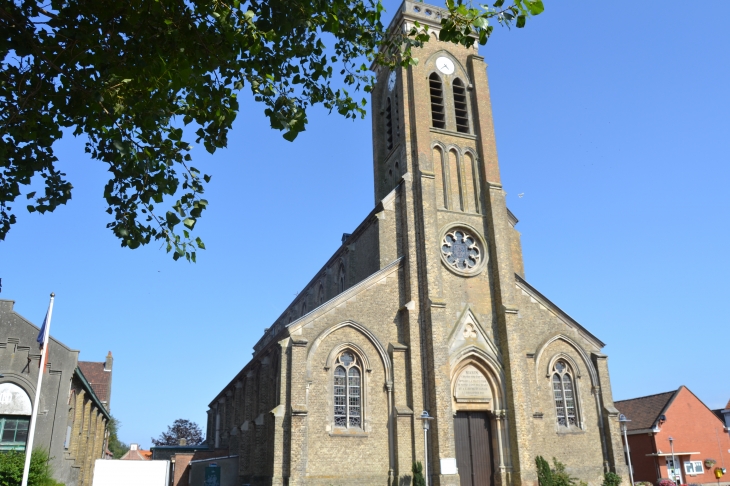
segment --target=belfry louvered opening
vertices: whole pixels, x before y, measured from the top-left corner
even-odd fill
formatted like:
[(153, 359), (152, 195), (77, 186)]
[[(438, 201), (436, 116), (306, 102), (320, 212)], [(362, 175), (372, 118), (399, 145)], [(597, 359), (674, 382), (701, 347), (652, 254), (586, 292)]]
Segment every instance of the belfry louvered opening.
[(464, 85), (460, 79), (456, 78), (453, 83), (454, 106), (457, 131), (463, 133), (469, 133), (469, 124), (466, 97), (466, 91)]
[(432, 126), (436, 128), (445, 128), (445, 116), (442, 83), (440, 78), (436, 73), (432, 73), (429, 78), (432, 118)]
[(387, 149), (390, 150), (393, 148), (393, 125), (392, 106), (390, 97), (387, 98), (386, 115), (386, 129)]

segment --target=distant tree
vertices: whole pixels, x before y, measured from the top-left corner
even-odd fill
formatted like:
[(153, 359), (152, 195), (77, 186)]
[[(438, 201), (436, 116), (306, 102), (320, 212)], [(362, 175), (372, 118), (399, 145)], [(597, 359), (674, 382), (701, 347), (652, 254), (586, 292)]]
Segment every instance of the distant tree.
[(119, 440), (118, 435), (118, 431), (121, 426), (121, 422), (117, 418), (112, 417), (108, 425), (109, 436), (108, 445), (109, 452), (112, 452), (114, 458), (119, 459), (129, 450), (129, 446), (125, 443)]
[(166, 432), (161, 433), (158, 439), (151, 438), (153, 445), (158, 446), (170, 446), (179, 444), (180, 439), (186, 439), (188, 445), (201, 445), (205, 440), (200, 426), (194, 422), (183, 419), (178, 419), (173, 422), (172, 426), (169, 426)]

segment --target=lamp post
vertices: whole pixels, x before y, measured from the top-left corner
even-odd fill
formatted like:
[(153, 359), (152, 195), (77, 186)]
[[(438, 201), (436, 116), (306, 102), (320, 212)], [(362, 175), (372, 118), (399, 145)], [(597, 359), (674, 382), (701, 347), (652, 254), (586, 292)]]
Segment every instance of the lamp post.
[[(674, 439), (670, 436), (668, 439), (670, 443), (670, 445), (672, 456), (672, 467), (673, 465), (672, 474), (672, 478), (675, 482), (676, 483), (677, 481), (676, 475), (677, 476), (676, 470), (677, 472), (677, 467), (676, 458), (674, 452), (673, 443)], [(679, 482), (681, 483), (681, 476)]]
[(630, 476), (631, 486), (634, 486), (633, 472), (631, 460), (630, 455), (630, 451), (628, 442), (627, 437), (627, 423), (631, 421), (623, 414), (619, 414), (619, 420), (624, 437), (624, 439), (626, 450), (626, 455), (627, 457)]
[(428, 413), (425, 409), (418, 418), (423, 421), (424, 439), (424, 477), (426, 486), (429, 486), (428, 453), (428, 446), (427, 433), (430, 427), (429, 421), (434, 419)]

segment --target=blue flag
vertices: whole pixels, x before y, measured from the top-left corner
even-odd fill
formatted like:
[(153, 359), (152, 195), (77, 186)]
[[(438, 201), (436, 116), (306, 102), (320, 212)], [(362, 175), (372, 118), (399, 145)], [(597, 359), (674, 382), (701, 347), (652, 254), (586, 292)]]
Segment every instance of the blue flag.
[(48, 316), (48, 312), (45, 317), (42, 325), (40, 329), (39, 334), (37, 338), (37, 342), (39, 343), (40, 348), (42, 348), (44, 344), (44, 340), (47, 321)]

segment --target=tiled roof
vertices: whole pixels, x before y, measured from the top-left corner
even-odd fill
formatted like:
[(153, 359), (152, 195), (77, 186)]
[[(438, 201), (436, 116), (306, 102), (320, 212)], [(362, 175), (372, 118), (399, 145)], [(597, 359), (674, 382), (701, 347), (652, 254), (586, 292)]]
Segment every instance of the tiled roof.
[(627, 425), (628, 431), (652, 428), (658, 417), (662, 412), (678, 390), (653, 395), (615, 402), (615, 407), (631, 421)]
[(107, 404), (109, 403), (111, 376), (111, 371), (105, 371), (105, 362), (93, 362), (79, 361), (78, 366), (85, 377), (93, 389), (98, 398), (103, 402)]
[(725, 408), (726, 409), (730, 409), (730, 400), (729, 400)]
[(130, 450), (119, 459), (121, 460), (151, 460), (152, 452), (148, 450), (136, 449)]

